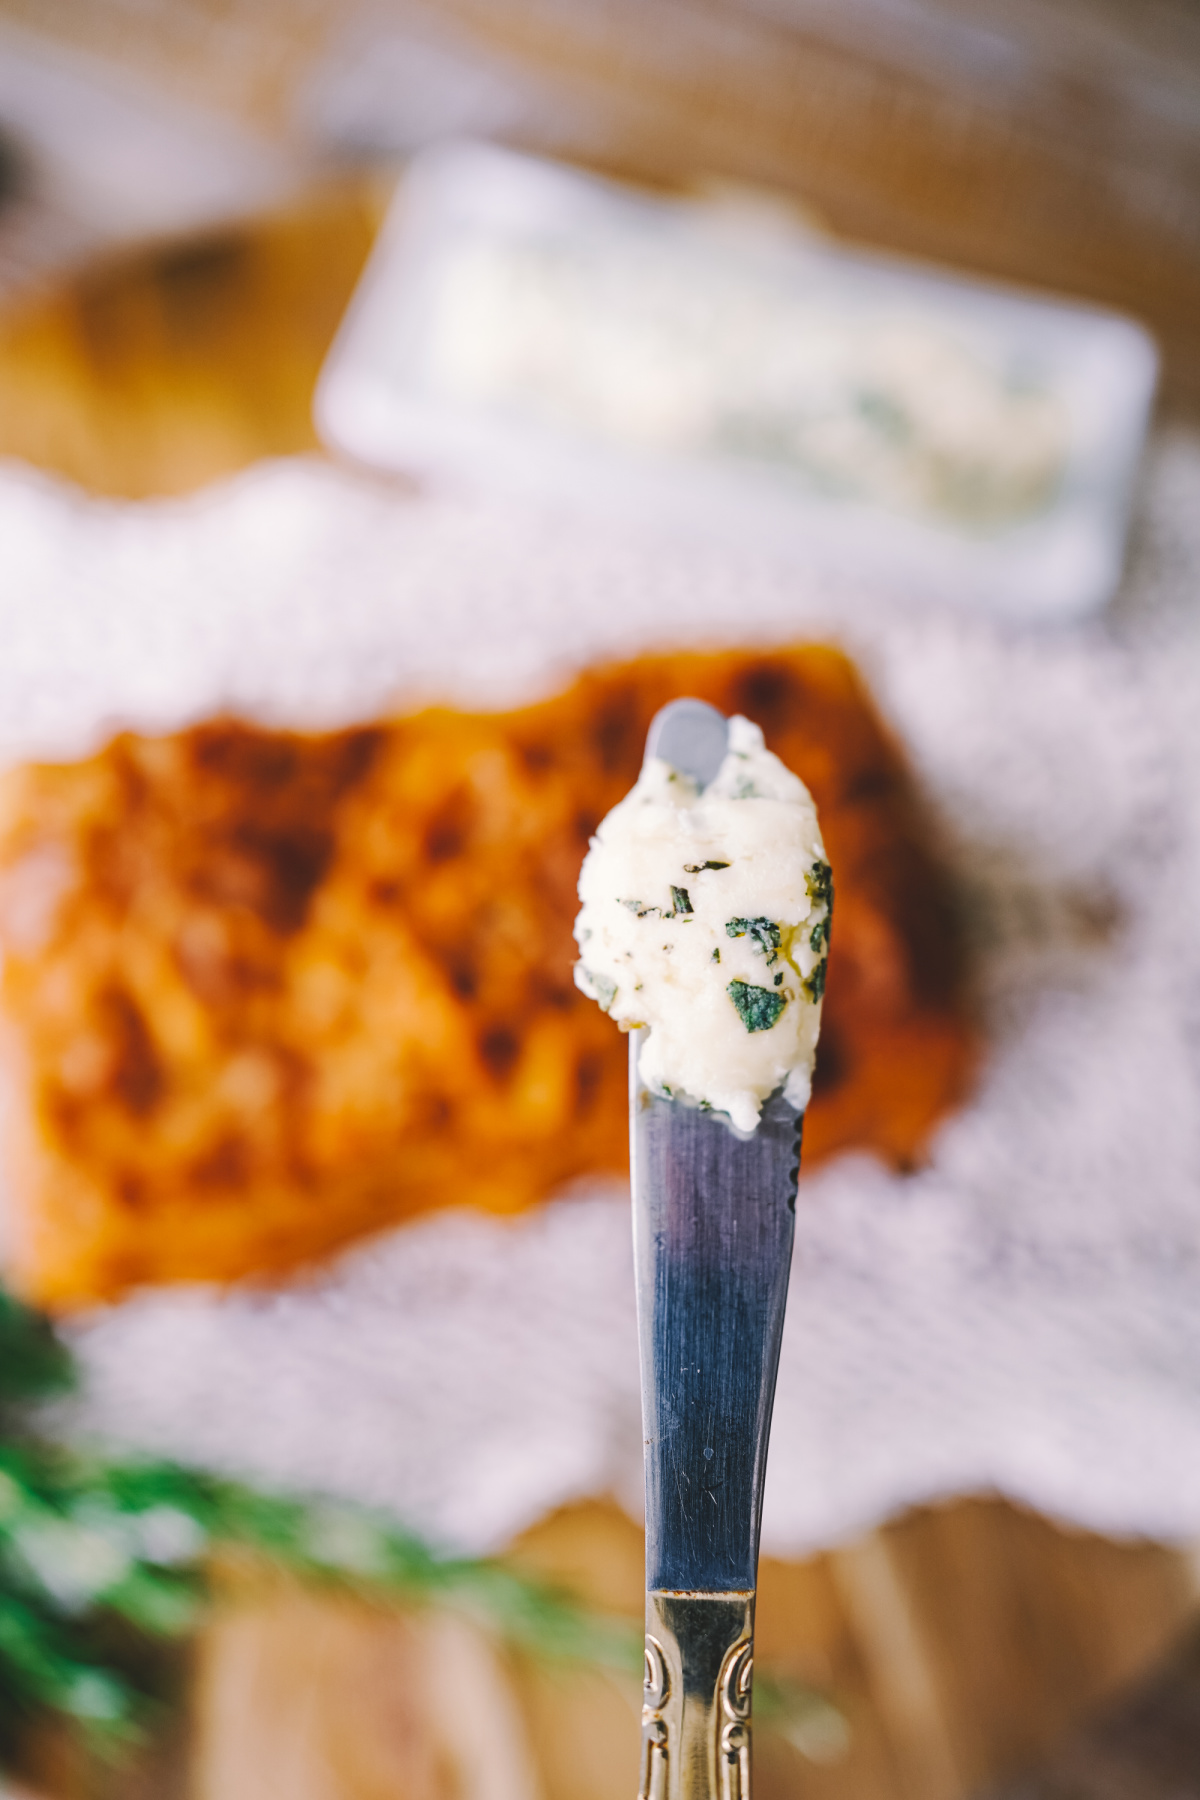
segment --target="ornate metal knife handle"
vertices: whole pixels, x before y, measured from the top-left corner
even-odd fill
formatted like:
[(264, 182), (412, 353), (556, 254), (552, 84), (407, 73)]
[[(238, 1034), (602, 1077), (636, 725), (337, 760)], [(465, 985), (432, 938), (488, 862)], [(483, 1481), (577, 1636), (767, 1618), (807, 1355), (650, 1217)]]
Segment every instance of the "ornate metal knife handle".
[(711, 1594), (655, 1592), (647, 1596), (646, 1670), (642, 1724), (642, 1766), (638, 1800), (748, 1800), (750, 1789), (750, 1729), (754, 1592)]

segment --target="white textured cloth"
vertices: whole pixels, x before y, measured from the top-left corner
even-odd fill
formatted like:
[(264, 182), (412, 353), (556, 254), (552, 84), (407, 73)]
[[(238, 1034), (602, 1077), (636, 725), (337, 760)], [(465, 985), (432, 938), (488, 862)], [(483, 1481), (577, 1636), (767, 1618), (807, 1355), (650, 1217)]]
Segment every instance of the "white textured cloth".
[[(790, 1554), (835, 1541), (914, 1501), (992, 1489), (1091, 1528), (1174, 1539), (1200, 1534), (1200, 639), (1200, 441), (1179, 435), (1156, 445), (1142, 495), (1132, 571), (1107, 622), (1047, 635), (836, 587), (762, 561), (641, 541), (510, 507), (410, 495), (314, 461), (271, 465), (184, 504), (97, 505), (11, 469), (1, 475), (0, 752), (74, 754), (119, 722), (170, 727), (226, 706), (270, 720), (331, 723), (423, 697), (503, 703), (548, 690), (585, 661), (657, 645), (837, 638), (857, 657), (908, 753), (968, 912), (989, 1051), (974, 1100), (942, 1129), (927, 1169), (898, 1178), (867, 1158), (845, 1158), (804, 1179), (769, 1471), (763, 1545)], [(295, 1487), (357, 1495), (464, 1547), (493, 1546), (561, 1501), (608, 1490), (639, 1506), (640, 1440), (629, 1223), (620, 1195), (576, 1191), (513, 1223), (453, 1211), (396, 1231), (278, 1294), (160, 1290), (92, 1315), (74, 1327), (88, 1386), (63, 1419), (71, 1428)]]

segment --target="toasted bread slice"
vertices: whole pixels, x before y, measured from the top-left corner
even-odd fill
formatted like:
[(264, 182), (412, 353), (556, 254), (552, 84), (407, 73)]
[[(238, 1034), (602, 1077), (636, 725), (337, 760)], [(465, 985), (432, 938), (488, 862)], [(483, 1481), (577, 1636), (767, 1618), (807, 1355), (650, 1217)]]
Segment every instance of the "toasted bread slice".
[(917, 1161), (938, 1118), (963, 1094), (973, 1059), (952, 910), (904, 771), (850, 662), (827, 647), (662, 656), (590, 672), (559, 698), (509, 714), (467, 715), (440, 708), (354, 730), (309, 735), (220, 720), (162, 738), (123, 734), (85, 762), (20, 767), (0, 782), (0, 930), (6, 1039), (18, 1097), (11, 1128), (14, 1275), (27, 1295), (64, 1309), (151, 1282), (235, 1278), (284, 1270), (430, 1207), (464, 1203), (510, 1212), (543, 1198), (574, 1177), (626, 1168), (626, 1045), (572, 984), (575, 881), (590, 832), (636, 777), (649, 718), (666, 699), (689, 692), (761, 722), (769, 744), (812, 788), (834, 870), (837, 898), (818, 1080), (805, 1131), (806, 1167), (842, 1148), (870, 1149), (900, 1167)]

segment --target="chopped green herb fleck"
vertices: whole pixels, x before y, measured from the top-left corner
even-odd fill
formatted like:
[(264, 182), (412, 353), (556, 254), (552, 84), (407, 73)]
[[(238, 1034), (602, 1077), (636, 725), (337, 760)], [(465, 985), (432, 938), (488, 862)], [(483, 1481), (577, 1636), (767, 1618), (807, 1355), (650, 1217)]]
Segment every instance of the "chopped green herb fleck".
[(750, 918), (735, 918), (726, 923), (726, 933), (731, 939), (749, 935), (757, 952), (764, 954), (769, 965), (776, 961), (781, 939), (780, 926), (765, 917)]
[(813, 864), (805, 879), (810, 897), (815, 902), (831, 906), (833, 898), (832, 870), (829, 864), (819, 860)]
[(617, 983), (606, 974), (591, 971), (581, 964), (580, 969), (582, 977), (591, 993), (603, 1011), (608, 1012), (615, 998), (617, 991)]
[(770, 990), (749, 984), (739, 979), (735, 979), (728, 984), (727, 990), (748, 1033), (772, 1028), (780, 1016), (786, 1004), (786, 997)]
[(712, 954), (712, 960), (715, 962), (720, 963), (721, 958), (719, 948), (714, 947)]
[(784, 977), (782, 970), (774, 976), (774, 984), (777, 988), (782, 985)]
[(721, 870), (727, 868), (731, 865), (727, 862), (709, 860), (700, 864), (684, 865), (685, 873), (694, 874), (711, 870)]
[(671, 892), (674, 915), (689, 914), (694, 912), (687, 889), (671, 885)]
[(823, 958), (815, 967), (811, 974), (803, 984), (804, 990), (814, 1004), (820, 1001), (825, 991), (826, 981), (827, 959)]
[(810, 935), (810, 946), (814, 952), (820, 952), (823, 946), (827, 946), (829, 942), (830, 930), (830, 916), (828, 912), (814, 927)]

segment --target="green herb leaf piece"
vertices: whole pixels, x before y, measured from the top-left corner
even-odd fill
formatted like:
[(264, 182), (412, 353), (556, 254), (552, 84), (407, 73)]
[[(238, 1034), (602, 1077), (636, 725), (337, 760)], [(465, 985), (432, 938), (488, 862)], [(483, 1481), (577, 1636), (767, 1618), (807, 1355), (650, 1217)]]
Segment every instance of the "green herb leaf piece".
[(671, 885), (673, 911), (675, 915), (689, 914), (694, 912), (687, 889)]
[(823, 946), (828, 946), (830, 934), (830, 915), (827, 913), (814, 927), (810, 935), (810, 945), (814, 952), (820, 952)]
[(66, 1391), (73, 1385), (74, 1375), (70, 1354), (43, 1316), (26, 1307), (9, 1294), (0, 1289), (0, 1408), (45, 1398)]
[(709, 860), (700, 864), (684, 865), (685, 873), (694, 874), (711, 870), (718, 871), (732, 866), (727, 862)]
[(749, 935), (756, 950), (766, 956), (768, 964), (776, 962), (781, 940), (780, 926), (763, 916), (752, 918), (736, 918), (726, 922), (726, 932), (731, 939)]
[(819, 861), (814, 863), (806, 876), (806, 885), (811, 899), (818, 904), (824, 904), (828, 907), (832, 907), (833, 895), (832, 871), (829, 863)]
[(820, 1001), (823, 996), (826, 984), (827, 958), (823, 958), (815, 967), (809, 977), (802, 984), (805, 992), (814, 1004)]
[(755, 986), (736, 978), (728, 984), (727, 990), (747, 1031), (753, 1032), (772, 1028), (780, 1016), (786, 1004), (786, 997), (771, 990)]
[(617, 984), (612, 978), (601, 972), (593, 972), (580, 963), (579, 968), (583, 980), (587, 985), (587, 989), (603, 1011), (608, 1012), (617, 994)]

